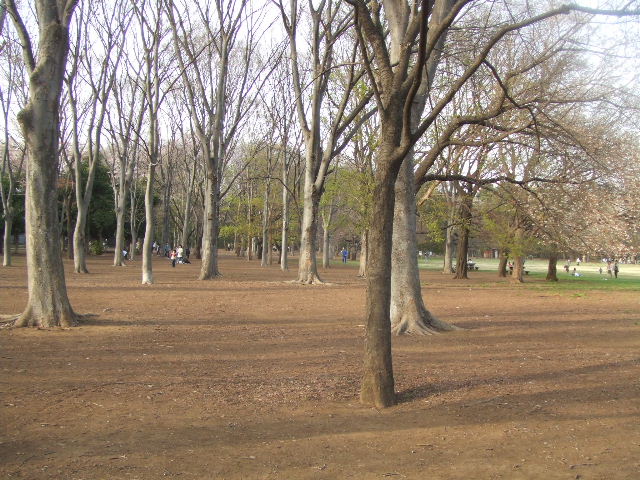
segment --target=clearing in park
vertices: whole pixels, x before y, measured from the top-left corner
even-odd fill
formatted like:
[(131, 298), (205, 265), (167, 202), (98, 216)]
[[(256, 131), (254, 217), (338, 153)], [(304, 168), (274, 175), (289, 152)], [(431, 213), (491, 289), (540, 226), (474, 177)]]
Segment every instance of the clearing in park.
[[(640, 479), (640, 328), (639, 307), (640, 267), (625, 265), (618, 283), (593, 275), (577, 279), (562, 276), (560, 284), (548, 285), (532, 264), (526, 285), (515, 286), (482, 268), (467, 281), (456, 281), (433, 270), (422, 270), (423, 294), (432, 313), (465, 329), (432, 337), (405, 336), (393, 338), (398, 406), (382, 411), (364, 407), (357, 401), (362, 368), (364, 281), (357, 278), (355, 265), (337, 265), (322, 273), (329, 285), (312, 287), (288, 283), (296, 274), (226, 255), (221, 258), (222, 279), (207, 283), (197, 282), (198, 262), (172, 269), (168, 261), (155, 260), (156, 285), (141, 287), (139, 261), (124, 269), (111, 267), (112, 256), (89, 257), (91, 275), (72, 275), (70, 261), (65, 261), (70, 299), (77, 312), (94, 314), (80, 327), (66, 330), (5, 329), (0, 332), (1, 391), (0, 478), (12, 479), (385, 479)], [(0, 314), (18, 313), (27, 302), (25, 256), (17, 256), (13, 267), (3, 269), (0, 278)]]

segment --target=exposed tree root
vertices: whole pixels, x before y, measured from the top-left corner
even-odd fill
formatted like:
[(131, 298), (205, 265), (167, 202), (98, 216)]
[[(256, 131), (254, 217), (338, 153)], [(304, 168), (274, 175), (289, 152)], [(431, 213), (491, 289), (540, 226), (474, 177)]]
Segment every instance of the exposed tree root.
[(309, 273), (303, 276), (299, 276), (298, 279), (293, 281), (293, 283), (297, 283), (305, 285), (327, 285), (317, 274)]
[(462, 330), (462, 328), (441, 320), (432, 315), (427, 309), (417, 309), (413, 308), (407, 309), (401, 317), (397, 319), (393, 319), (391, 328), (393, 335), (404, 335), (408, 334), (421, 335), (431, 335), (449, 331)]

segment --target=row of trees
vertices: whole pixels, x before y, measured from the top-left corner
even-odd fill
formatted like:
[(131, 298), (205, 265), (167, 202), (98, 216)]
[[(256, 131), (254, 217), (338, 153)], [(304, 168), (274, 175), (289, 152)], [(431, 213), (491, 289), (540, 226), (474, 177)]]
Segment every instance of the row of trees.
[[(360, 235), (367, 282), (367, 333), (361, 401), (381, 407), (395, 403), (390, 332), (428, 333), (456, 328), (431, 316), (422, 299), (417, 262), (416, 233), (417, 205), (432, 207), (438, 198), (448, 198), (446, 235), (450, 240), (454, 226), (458, 233), (457, 276), (465, 278), (468, 237), (478, 206), (499, 247), (516, 259), (516, 277), (520, 279), (527, 238), (535, 238), (553, 254), (568, 249), (588, 250), (605, 244), (601, 229), (626, 246), (633, 224), (636, 142), (630, 114), (634, 98), (609, 71), (613, 55), (594, 54), (589, 42), (591, 16), (634, 18), (640, 12), (629, 7), (601, 10), (577, 6), (516, 5), (464, 0), (306, 2), (275, 0), (265, 9), (246, 0), (211, 1), (35, 0), (35, 20), (12, 0), (4, 0), (0, 11), (4, 58), (15, 60), (21, 48), (24, 71), (13, 61), (2, 87), (5, 129), (3, 171), (9, 182), (2, 192), (5, 219), (12, 219), (12, 200), (26, 153), (25, 186), (29, 303), (15, 325), (73, 326), (78, 319), (67, 299), (59, 243), (61, 218), (72, 219), (69, 197), (64, 210), (58, 207), (59, 172), (66, 172), (75, 190), (73, 252), (75, 273), (88, 273), (85, 257), (87, 222), (99, 165), (108, 165), (116, 217), (115, 266), (121, 265), (127, 210), (132, 244), (143, 224), (142, 283), (153, 284), (152, 242), (175, 240), (194, 244), (202, 260), (199, 278), (204, 281), (220, 275), (217, 252), (220, 235), (234, 235), (234, 245), (252, 255), (260, 242), (263, 264), (267, 264), (271, 245), (279, 242), (282, 268), (288, 267), (292, 212), (299, 212), (299, 283), (321, 283), (316, 260), (320, 222), (326, 235), (338, 212), (350, 208)], [(579, 205), (593, 205), (593, 199), (606, 199), (594, 222)], [(261, 212), (261, 242), (252, 241), (258, 198)], [(144, 221), (137, 217), (141, 202), (136, 185), (144, 185)], [(23, 137), (12, 130), (10, 118), (16, 111)], [(324, 236), (325, 265), (329, 240)]]

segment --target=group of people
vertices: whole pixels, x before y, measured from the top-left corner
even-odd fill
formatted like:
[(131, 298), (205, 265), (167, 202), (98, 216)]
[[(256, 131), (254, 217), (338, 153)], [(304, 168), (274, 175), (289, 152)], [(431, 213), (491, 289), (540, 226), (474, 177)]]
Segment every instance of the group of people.
[(175, 248), (172, 249), (169, 244), (170, 243), (165, 243), (164, 247), (161, 248), (160, 244), (154, 241), (152, 246), (153, 250), (156, 255), (160, 256), (161, 254), (166, 257), (171, 261), (173, 268), (178, 264), (189, 264), (191, 263), (189, 259), (190, 255), (190, 249), (188, 246), (186, 249), (180, 244)]
[[(619, 264), (617, 260), (603, 259), (603, 262), (606, 262), (606, 269), (608, 277), (613, 277), (618, 278), (619, 268)], [(568, 259), (564, 266), (565, 272), (570, 273), (570, 265), (571, 261)], [(576, 267), (574, 267), (571, 273), (572, 275), (577, 277), (582, 276), (581, 273), (578, 272)], [(582, 260), (579, 256), (576, 261), (577, 266), (579, 267)], [(603, 269), (601, 265), (599, 268), (599, 274), (602, 275), (603, 273)]]

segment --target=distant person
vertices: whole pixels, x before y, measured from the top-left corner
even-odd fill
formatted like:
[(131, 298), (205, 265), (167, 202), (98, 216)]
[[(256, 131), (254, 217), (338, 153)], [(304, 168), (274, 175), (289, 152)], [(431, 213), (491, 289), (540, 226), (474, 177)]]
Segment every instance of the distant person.
[(170, 248), (169, 243), (165, 243), (163, 250), (163, 254), (165, 257), (169, 257), (170, 255)]
[(128, 251), (125, 249), (123, 249), (122, 252), (123, 259), (128, 260)]
[(607, 261), (607, 273), (609, 277), (611, 277), (613, 272), (613, 268), (611, 262), (609, 261)]
[(341, 252), (342, 258), (342, 263), (344, 263), (346, 264), (348, 259), (349, 253), (347, 249), (345, 248), (343, 248)]
[(176, 250), (176, 257), (177, 263), (183, 263), (184, 250), (182, 246), (183, 245), (178, 245), (178, 247)]
[(618, 278), (619, 268), (618, 262), (616, 261), (613, 268), (614, 275), (616, 279)]
[(599, 270), (599, 274), (602, 275), (603, 271), (602, 267), (600, 265)]
[(566, 273), (569, 273), (569, 269), (570, 269), (569, 263), (567, 263), (564, 265), (564, 269)]
[[(185, 250), (185, 257), (188, 261), (190, 257), (190, 249), (188, 246)], [(185, 263), (190, 263), (188, 262), (187, 262)]]
[(171, 260), (172, 266), (173, 267), (175, 268), (177, 257), (177, 255), (176, 250), (171, 250), (169, 254), (169, 259)]

